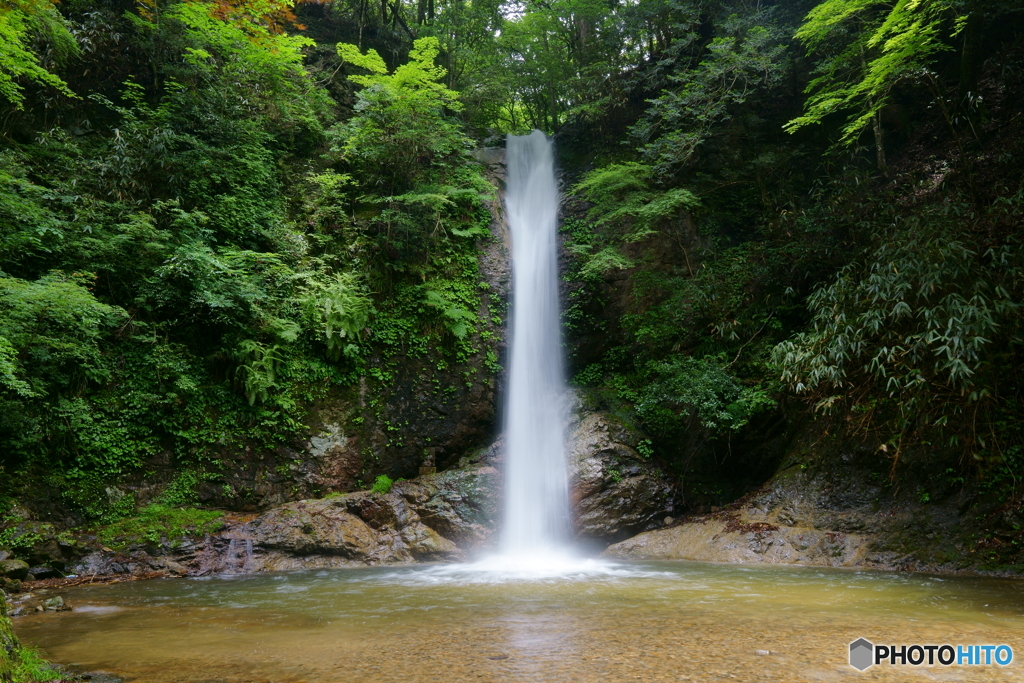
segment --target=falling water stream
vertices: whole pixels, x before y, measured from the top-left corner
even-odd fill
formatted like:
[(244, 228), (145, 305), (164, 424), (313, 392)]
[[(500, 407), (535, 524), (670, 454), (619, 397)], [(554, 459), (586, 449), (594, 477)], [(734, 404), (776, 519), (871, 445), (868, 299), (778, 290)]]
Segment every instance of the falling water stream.
[[(622, 563), (576, 557), (564, 551), (568, 536), (566, 467), (563, 440), (563, 372), (559, 342), (556, 253), (557, 197), (551, 142), (536, 130), (531, 136), (509, 137), (507, 212), (513, 240), (514, 294), (509, 388), (506, 417), (506, 514), (500, 552), (470, 564), (325, 570), (150, 581), (69, 589), (62, 594), (75, 610), (18, 617), (14, 627), (23, 640), (77, 671), (109, 670), (129, 681), (160, 683), (284, 683), (534, 681), (566, 682), (645, 681), (1024, 681), (1024, 595), (1019, 581), (777, 566), (736, 566), (681, 562)], [(1014, 647), (1016, 660), (1008, 667), (875, 667), (862, 675), (847, 665), (847, 644), (861, 636), (878, 643), (1005, 643)], [(236, 562), (244, 567), (253, 547), (246, 539), (245, 551), (233, 540)]]
[(558, 198), (551, 141), (538, 130), (527, 136), (508, 136), (506, 150), (508, 180), (506, 197), (507, 217), (512, 239), (512, 261), (513, 285), (509, 384), (506, 406), (506, 496), (502, 548), (508, 559), (541, 561), (565, 547), (568, 525), (567, 479), (564, 446), (564, 416), (562, 410), (565, 386), (561, 355), (557, 255)]

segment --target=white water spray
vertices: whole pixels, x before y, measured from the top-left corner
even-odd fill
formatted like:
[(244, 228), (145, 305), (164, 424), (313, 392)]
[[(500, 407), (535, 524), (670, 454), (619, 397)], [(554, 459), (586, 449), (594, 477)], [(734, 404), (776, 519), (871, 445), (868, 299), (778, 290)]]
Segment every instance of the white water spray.
[(502, 542), (505, 557), (520, 563), (531, 557), (537, 560), (564, 552), (569, 527), (564, 425), (565, 386), (560, 333), (556, 234), (559, 201), (553, 165), (552, 144), (542, 132), (536, 130), (528, 136), (507, 136), (506, 154), (508, 174), (506, 206), (512, 241), (513, 286), (509, 380), (505, 420), (506, 448), (506, 480), (505, 521)]

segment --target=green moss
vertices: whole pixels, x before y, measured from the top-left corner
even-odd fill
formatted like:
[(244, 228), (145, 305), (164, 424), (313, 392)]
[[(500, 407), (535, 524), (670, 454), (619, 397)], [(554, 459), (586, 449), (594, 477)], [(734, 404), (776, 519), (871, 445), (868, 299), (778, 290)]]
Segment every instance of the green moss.
[(120, 520), (98, 530), (97, 537), (101, 542), (115, 549), (121, 549), (138, 542), (162, 543), (166, 540), (176, 545), (180, 538), (187, 536), (204, 536), (218, 529), (222, 524), (222, 513), (215, 511), (201, 510), (193, 508), (175, 508), (157, 504), (153, 504), (141, 509), (138, 515)]
[(389, 493), (394, 482), (389, 476), (381, 474), (377, 477), (371, 489), (373, 493), (385, 494)]

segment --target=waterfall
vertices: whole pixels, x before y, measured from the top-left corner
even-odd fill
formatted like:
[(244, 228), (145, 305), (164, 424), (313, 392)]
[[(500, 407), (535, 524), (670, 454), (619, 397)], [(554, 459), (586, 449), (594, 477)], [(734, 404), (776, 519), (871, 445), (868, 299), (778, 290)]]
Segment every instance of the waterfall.
[(502, 547), (506, 556), (539, 555), (560, 550), (568, 539), (568, 503), (564, 427), (565, 386), (560, 333), (557, 255), (558, 194), (554, 172), (552, 144), (542, 132), (536, 130), (528, 136), (508, 136), (506, 150), (507, 177), (506, 210), (511, 233), (513, 284), (509, 379), (505, 419), (506, 451), (506, 485), (505, 520)]

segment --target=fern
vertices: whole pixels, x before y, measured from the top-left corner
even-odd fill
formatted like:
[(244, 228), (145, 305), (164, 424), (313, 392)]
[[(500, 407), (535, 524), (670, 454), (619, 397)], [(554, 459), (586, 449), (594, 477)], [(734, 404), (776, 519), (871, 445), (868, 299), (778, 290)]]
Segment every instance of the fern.
[(350, 354), (354, 351), (350, 346), (359, 341), (361, 333), (367, 326), (374, 311), (370, 297), (363, 291), (357, 275), (350, 273), (338, 273), (329, 282), (312, 281), (306, 292), (303, 302), (307, 312), (307, 318), (311, 320), (327, 348), (327, 357), (337, 361), (347, 349)]

